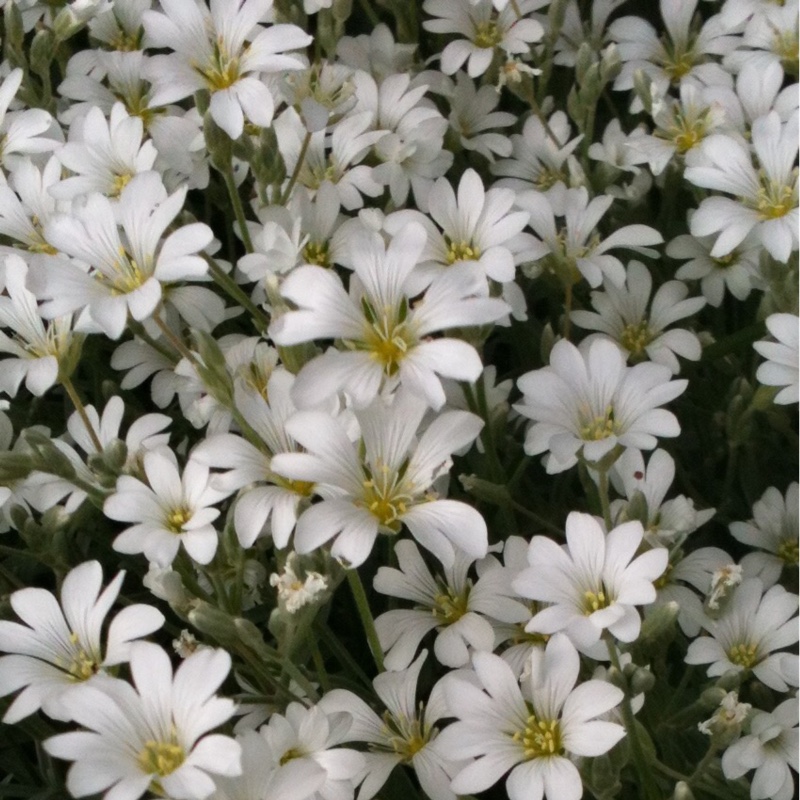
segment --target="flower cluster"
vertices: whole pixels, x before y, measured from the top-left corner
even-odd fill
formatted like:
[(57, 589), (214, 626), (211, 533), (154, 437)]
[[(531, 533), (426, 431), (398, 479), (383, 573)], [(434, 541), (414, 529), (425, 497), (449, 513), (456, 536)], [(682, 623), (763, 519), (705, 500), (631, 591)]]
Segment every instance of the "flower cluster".
[(798, 588), (798, 0), (594, 0), (4, 0), (0, 111), (0, 710), (3, 731), (4, 796), (201, 800), (454, 800), (463, 796), (520, 800), (791, 799), (797, 792)]

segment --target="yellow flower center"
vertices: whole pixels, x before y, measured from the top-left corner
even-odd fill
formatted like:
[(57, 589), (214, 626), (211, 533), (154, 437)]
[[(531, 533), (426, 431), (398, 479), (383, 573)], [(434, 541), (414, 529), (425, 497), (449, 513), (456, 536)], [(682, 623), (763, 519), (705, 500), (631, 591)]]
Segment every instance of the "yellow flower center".
[(299, 748), (290, 748), (280, 757), (279, 764), (282, 766), (289, 762), (293, 760), (304, 756), (306, 754)]
[(402, 715), (394, 716), (387, 710), (382, 717), (384, 723), (383, 732), (387, 737), (389, 746), (400, 758), (402, 763), (410, 763), (415, 755), (425, 747), (435, 733), (430, 726), (423, 724), (417, 716), (409, 719)]
[(667, 567), (663, 574), (659, 578), (655, 580), (653, 585), (657, 589), (662, 589), (671, 582), (671, 574), (674, 569), (673, 563), (668, 563)]
[(682, 78), (688, 74), (696, 63), (696, 56), (693, 50), (693, 43), (689, 42), (685, 48), (678, 44), (669, 45), (665, 43), (665, 48), (667, 55), (662, 64), (664, 70), (670, 78), (673, 84), (679, 84)]
[(503, 39), (503, 32), (499, 29), (496, 20), (485, 20), (474, 25), (473, 43), (480, 48), (493, 48), (501, 43)]
[(559, 724), (557, 720), (539, 720), (534, 713), (531, 713), (526, 722), (525, 728), (513, 734), (512, 739), (522, 746), (525, 760), (558, 755), (564, 752), (561, 740), (561, 733)]
[(380, 363), (386, 376), (391, 377), (397, 373), (400, 363), (408, 351), (417, 344), (417, 340), (406, 320), (408, 312), (408, 303), (404, 297), (398, 309), (384, 307), (380, 315), (366, 298), (362, 298), (362, 307), (367, 323), (365, 327), (364, 340), (356, 346), (369, 352), (372, 358)]
[(758, 662), (757, 651), (757, 645), (753, 644), (742, 643), (732, 646), (728, 652), (728, 656), (731, 662), (746, 669), (749, 669)]
[(582, 439), (586, 441), (598, 441), (609, 437), (616, 434), (620, 428), (614, 417), (614, 407), (610, 405), (606, 408), (604, 416), (590, 416), (587, 414), (581, 421), (579, 432)]
[(180, 508), (172, 511), (167, 514), (165, 522), (165, 527), (172, 532), (178, 534), (183, 532), (183, 525), (189, 521), (192, 516), (192, 512), (185, 508)]
[(68, 673), (77, 681), (83, 681), (87, 680), (99, 672), (101, 659), (98, 655), (87, 653), (80, 645), (79, 637), (75, 632), (71, 632), (69, 638), (70, 642), (74, 647), (71, 659), (67, 663), (61, 662), (59, 666), (63, 665)]
[(772, 50), (777, 54), (786, 70), (792, 74), (797, 75), (799, 58), (798, 35), (795, 30), (780, 31), (782, 32), (774, 31)]
[(470, 587), (468, 586), (460, 593), (457, 594), (454, 590), (447, 586), (445, 586), (443, 591), (435, 596), (434, 600), (435, 604), (433, 611), (434, 616), (441, 622), (448, 625), (454, 623), (468, 612), (469, 592)]
[(474, 261), (480, 258), (481, 252), (479, 248), (470, 242), (464, 241), (458, 242), (448, 242), (448, 247), (446, 259), (449, 266), (459, 261)]
[(185, 751), (177, 742), (174, 735), (170, 741), (161, 741), (151, 740), (147, 741), (138, 756), (138, 764), (144, 773), (163, 777), (173, 773), (185, 760)]
[(760, 175), (762, 185), (758, 192), (755, 207), (762, 219), (777, 219), (786, 215), (798, 205), (797, 188), (797, 177), (798, 171), (796, 167), (793, 171), (793, 186), (782, 185), (774, 181), (768, 181), (762, 171)]
[(711, 259), (715, 266), (720, 269), (726, 269), (732, 266), (737, 262), (738, 254), (735, 250), (730, 253), (721, 257), (712, 257)]
[(125, 187), (129, 183), (133, 176), (130, 172), (125, 174), (115, 176), (112, 187), (112, 196), (117, 197)]
[(583, 606), (585, 615), (588, 616), (597, 611), (611, 606), (612, 599), (606, 595), (605, 591), (601, 588), (597, 592), (589, 591), (584, 592)]
[(624, 328), (620, 337), (620, 344), (633, 356), (638, 356), (642, 354), (648, 344), (652, 341), (652, 337), (647, 319), (644, 319), (637, 323), (631, 323)]
[(227, 89), (239, 80), (240, 76), (239, 65), (239, 57), (229, 55), (221, 35), (214, 44), (214, 52), (209, 62), (204, 66), (193, 64), (194, 69), (203, 76), (211, 92)]
[(789, 566), (796, 566), (800, 558), (800, 550), (797, 540), (789, 539), (785, 539), (780, 544), (777, 551), (778, 556)]
[(134, 52), (142, 49), (143, 28), (139, 27), (134, 33), (129, 33), (120, 28), (108, 43), (110, 48), (117, 51)]
[(305, 263), (325, 267), (331, 267), (329, 245), (327, 242), (319, 243), (310, 242), (303, 248), (302, 255)]
[(378, 521), (381, 528), (388, 532), (398, 533), (402, 525), (402, 520), (414, 498), (402, 483), (407, 463), (396, 472), (392, 470), (386, 464), (380, 464), (373, 469), (367, 464), (362, 465), (365, 475), (365, 479), (362, 484), (363, 488), (363, 495), (358, 504), (368, 510)]

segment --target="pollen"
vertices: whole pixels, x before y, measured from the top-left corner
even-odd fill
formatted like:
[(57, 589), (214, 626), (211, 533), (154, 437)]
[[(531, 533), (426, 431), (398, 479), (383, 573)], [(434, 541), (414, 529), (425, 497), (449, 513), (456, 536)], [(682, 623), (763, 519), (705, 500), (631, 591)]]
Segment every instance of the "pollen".
[(782, 218), (788, 214), (798, 205), (797, 188), (797, 167), (793, 172), (793, 185), (782, 185), (774, 181), (768, 181), (765, 175), (760, 175), (762, 185), (758, 192), (755, 206), (761, 218), (765, 220)]
[(174, 533), (178, 534), (183, 532), (183, 525), (191, 519), (192, 515), (191, 511), (185, 508), (181, 508), (170, 511), (166, 517), (165, 525), (168, 530)]
[(144, 773), (164, 777), (175, 771), (185, 760), (185, 750), (181, 747), (173, 737), (170, 741), (160, 741), (152, 740), (146, 741), (138, 756), (138, 763)]
[(613, 406), (609, 405), (606, 409), (603, 416), (598, 415), (581, 421), (579, 433), (581, 438), (586, 441), (598, 441), (614, 435), (618, 432), (619, 428), (618, 424), (614, 418), (614, 411)]
[[(394, 715), (387, 710), (382, 717), (384, 723), (382, 731), (391, 750), (399, 756), (402, 763), (410, 763), (415, 755), (424, 748), (427, 743), (431, 740), (433, 733), (430, 726), (423, 723), (418, 716), (409, 718), (402, 714)], [(422, 714), (422, 708), (420, 704), (420, 718)]]
[(125, 173), (127, 174), (117, 175), (113, 181), (112, 196), (118, 196), (133, 177), (131, 173)]
[(329, 244), (326, 242), (318, 243), (310, 242), (303, 248), (302, 255), (305, 263), (319, 266), (327, 268), (331, 266)]
[(228, 53), (227, 48), (221, 36), (215, 41), (213, 55), (205, 65), (194, 64), (193, 68), (204, 77), (210, 91), (214, 92), (227, 89), (237, 82), (240, 76), (239, 58)]
[(511, 738), (522, 746), (525, 760), (558, 755), (564, 752), (561, 740), (561, 733), (558, 721), (553, 719), (547, 720), (537, 718), (535, 714), (531, 714), (528, 718), (524, 729), (514, 733)]
[(647, 319), (644, 319), (639, 322), (629, 324), (624, 328), (620, 337), (620, 344), (633, 356), (641, 356), (647, 346), (652, 341), (652, 337)]
[(477, 23), (475, 26), (472, 42), (479, 48), (493, 48), (501, 43), (503, 39), (503, 32), (499, 29), (496, 20), (488, 20)]
[(299, 748), (290, 748), (284, 752), (279, 761), (280, 767), (291, 761), (295, 759), (303, 757), (306, 754)]
[(382, 365), (384, 373), (388, 378), (398, 373), (400, 363), (407, 354), (417, 343), (416, 337), (406, 319), (408, 312), (407, 300), (403, 300), (398, 308), (385, 307), (379, 311), (365, 298), (362, 301), (362, 306), (367, 323), (364, 334), (363, 344), (356, 345), (361, 349), (367, 350), (372, 358)]
[(601, 588), (597, 592), (589, 591), (584, 592), (583, 599), (583, 606), (585, 615), (588, 616), (597, 611), (609, 607), (611, 604), (610, 599)]
[(731, 662), (746, 669), (749, 669), (758, 662), (758, 648), (756, 644), (740, 643), (731, 647), (728, 652), (728, 656)]
[(468, 585), (463, 591), (457, 592), (449, 587), (445, 587), (443, 591), (434, 597), (434, 603), (433, 614), (441, 623), (449, 625), (455, 622), (469, 612), (469, 592), (470, 588)]
[(378, 521), (384, 532), (395, 533), (399, 532), (402, 525), (402, 518), (407, 512), (409, 505), (413, 503), (413, 497), (408, 492), (403, 483), (403, 466), (399, 471), (393, 470), (384, 464), (379, 464), (372, 468), (368, 465), (364, 465), (365, 479), (362, 483), (363, 489), (363, 494), (358, 504), (368, 510)]
[(448, 242), (448, 247), (446, 259), (449, 266), (459, 261), (474, 261), (479, 259), (481, 255), (481, 250), (471, 242), (463, 241), (458, 242)]

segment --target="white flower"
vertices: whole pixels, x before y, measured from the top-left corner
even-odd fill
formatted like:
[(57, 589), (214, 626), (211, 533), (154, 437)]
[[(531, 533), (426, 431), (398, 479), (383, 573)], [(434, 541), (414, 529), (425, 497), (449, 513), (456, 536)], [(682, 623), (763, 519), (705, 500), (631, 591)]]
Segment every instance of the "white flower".
[(116, 551), (129, 554), (141, 553), (160, 566), (169, 566), (175, 558), (181, 543), (192, 558), (201, 564), (209, 563), (216, 552), (218, 536), (212, 523), (221, 513), (211, 506), (230, 492), (216, 490), (210, 485), (208, 467), (190, 458), (181, 476), (177, 461), (171, 450), (163, 447), (145, 453), (142, 462), (149, 486), (133, 476), (123, 475), (118, 478), (116, 492), (106, 499), (102, 512), (111, 519), (138, 523), (126, 529), (115, 538), (113, 546)]
[[(346, 800), (352, 797), (357, 777), (364, 772), (365, 760), (360, 752), (335, 746), (346, 740), (351, 721), (347, 715), (333, 711), (329, 712), (320, 704), (307, 708), (293, 701), (287, 707), (284, 715), (273, 713), (267, 724), (258, 731), (268, 745), (264, 759), (276, 769), (272, 779), (274, 787), (286, 786), (286, 794), (277, 792), (269, 797), (287, 797), (297, 800), (312, 796), (316, 800)], [(293, 784), (304, 787), (304, 793), (292, 791)]]
[(762, 248), (757, 238), (751, 234), (746, 237), (740, 245), (724, 256), (716, 257), (711, 255), (715, 240), (713, 236), (696, 237), (688, 234), (680, 235), (669, 242), (665, 251), (670, 258), (683, 261), (688, 260), (676, 271), (676, 278), (683, 280), (700, 279), (702, 294), (713, 307), (720, 307), (726, 290), (738, 300), (746, 299), (753, 288), (762, 286), (759, 268), (759, 261)]
[(447, 43), (441, 55), (441, 71), (450, 76), (458, 71), (466, 60), (468, 73), (471, 78), (479, 77), (489, 68), (497, 48), (502, 49), (508, 55), (527, 53), (531, 43), (541, 40), (544, 31), (540, 22), (524, 16), (544, 4), (539, 0), (521, 0), (515, 5), (521, 16), (508, 4), (498, 15), (493, 12), (492, 0), (477, 0), (467, 3), (456, 0), (424, 0), (423, 9), (426, 13), (438, 18), (422, 22), (426, 30), (436, 33), (456, 33), (466, 38)]
[(99, 192), (115, 198), (135, 174), (152, 169), (157, 155), (156, 148), (151, 141), (142, 142), (144, 127), (141, 117), (129, 115), (122, 103), (115, 103), (107, 120), (100, 108), (93, 107), (86, 116), (73, 123), (70, 129), (70, 141), (55, 153), (60, 163), (76, 174), (61, 181), (51, 189), (51, 194), (58, 199), (68, 199), (91, 192)]
[(506, 285), (514, 281), (519, 251), (536, 246), (531, 236), (521, 234), (527, 220), (524, 212), (513, 210), (514, 192), (508, 189), (484, 189), (483, 182), (475, 170), (467, 169), (461, 178), (456, 193), (447, 178), (441, 178), (435, 182), (428, 197), (429, 210), (428, 217), (413, 211), (399, 212), (389, 218), (389, 224), (395, 227), (410, 218), (421, 222), (427, 233), (427, 243), (420, 257), (423, 263), (411, 278), (411, 294), (417, 294), (436, 277), (452, 273), (454, 265), (463, 264), (468, 265), (470, 273), (479, 277), (487, 293), (490, 279)]
[(362, 195), (378, 197), (384, 189), (373, 175), (374, 168), (361, 162), (365, 159), (373, 145), (385, 136), (386, 131), (371, 130), (373, 116), (370, 111), (350, 114), (336, 124), (330, 136), (324, 129), (313, 132), (301, 163), (300, 156), (306, 134), (306, 126), (294, 109), (288, 108), (276, 120), (274, 126), (280, 151), (289, 174), (299, 166), (297, 184), (315, 192), (326, 182), (332, 184), (336, 189), (341, 205), (348, 210), (360, 209), (364, 203)]
[[(125, 462), (120, 465), (123, 470), (134, 472), (141, 468), (141, 461), (144, 451), (167, 445), (170, 434), (160, 432), (172, 423), (172, 419), (166, 415), (157, 413), (142, 415), (130, 425), (125, 441)], [(94, 407), (88, 404), (84, 409), (92, 427), (105, 452), (110, 446), (119, 441), (120, 427), (125, 409), (123, 400), (117, 396), (112, 396), (108, 401), (100, 417)], [(71, 437), (80, 448), (90, 456), (98, 454), (96, 446), (82, 418), (76, 410), (68, 419), (67, 428)]]
[(450, 760), (437, 750), (437, 721), (448, 715), (444, 695), (444, 681), (440, 681), (433, 687), (426, 702), (416, 704), (417, 681), (428, 651), (423, 651), (413, 664), (406, 669), (380, 673), (373, 682), (376, 693), (387, 709), (380, 717), (358, 696), (346, 690), (335, 689), (324, 696), (319, 705), (328, 712), (335, 711), (344, 712), (352, 718), (353, 722), (346, 736), (346, 741), (362, 741), (370, 743), (370, 750), (364, 754), (366, 775), (359, 791), (358, 800), (370, 800), (383, 785), (396, 764), (408, 764), (415, 770), (425, 795), (433, 800), (457, 800), (449, 785), (453, 776), (464, 763), (464, 759)]
[(701, 357), (701, 343), (694, 333), (684, 329), (664, 330), (670, 325), (699, 311), (705, 304), (704, 298), (686, 298), (689, 289), (681, 281), (669, 281), (661, 285), (653, 296), (649, 314), (647, 309), (652, 289), (652, 278), (648, 269), (641, 262), (631, 261), (628, 266), (626, 284), (620, 288), (610, 283), (604, 292), (594, 291), (591, 295), (592, 305), (597, 313), (579, 310), (571, 312), (571, 321), (583, 328), (602, 332), (618, 342), (630, 361), (638, 361), (644, 358), (665, 365), (676, 375), (680, 369), (677, 355), (696, 361)]
[(663, 36), (651, 23), (639, 16), (627, 16), (613, 21), (608, 29), (608, 37), (616, 43), (623, 67), (613, 86), (618, 90), (632, 89), (636, 70), (642, 70), (665, 89), (671, 84), (678, 84), (689, 77), (708, 85), (732, 85), (732, 78), (713, 57), (726, 54), (735, 48), (739, 41), (738, 37), (729, 34), (729, 29), (717, 15), (707, 19), (699, 31), (692, 29), (698, 0), (660, 0), (659, 6), (665, 32)]
[(689, 155), (684, 175), (686, 180), (696, 185), (734, 195), (737, 199), (715, 196), (705, 199), (691, 218), (691, 233), (696, 236), (718, 234), (717, 240), (711, 251), (711, 257), (725, 256), (735, 249), (752, 230), (763, 246), (777, 261), (787, 262), (792, 252), (798, 249), (798, 194), (796, 161), (798, 152), (798, 117), (796, 113), (783, 125), (776, 111), (755, 120), (752, 126), (752, 145), (759, 165), (754, 167), (746, 141), (723, 134), (710, 135)]
[(716, 509), (696, 510), (693, 501), (683, 495), (664, 501), (675, 477), (675, 461), (666, 451), (658, 449), (653, 452), (646, 466), (641, 451), (634, 449), (627, 449), (612, 467), (611, 478), (620, 494), (625, 496), (628, 500), (616, 500), (611, 503), (612, 519), (621, 522), (631, 519), (639, 519), (645, 528), (645, 539), (653, 546), (673, 547), (683, 542), (689, 534), (695, 531), (713, 517)]
[(767, 686), (779, 692), (788, 692), (788, 685), (798, 685), (798, 656), (780, 650), (796, 643), (800, 635), (796, 617), (798, 596), (788, 592), (778, 584), (765, 591), (760, 579), (752, 578), (743, 581), (717, 621), (708, 619), (702, 624), (712, 635), (698, 638), (690, 644), (685, 661), (690, 664), (710, 664), (707, 674), (713, 678), (729, 671), (752, 672), (755, 677)]
[(566, 340), (558, 341), (551, 351), (550, 366), (527, 373), (517, 382), (523, 394), (523, 401), (514, 407), (523, 415), (534, 421), (526, 436), (525, 451), (532, 456), (550, 450), (546, 459), (547, 471), (552, 474), (570, 468), (580, 457), (589, 462), (598, 462), (618, 448), (653, 449), (659, 436), (670, 437), (679, 435), (680, 429), (675, 415), (659, 407), (685, 391), (687, 380), (672, 381), (670, 370), (662, 365), (647, 363), (627, 367), (623, 355), (617, 345), (605, 339), (597, 339), (582, 351)]
[(295, 537), (295, 548), (300, 554), (310, 552), (336, 536), (331, 553), (354, 568), (366, 561), (379, 531), (393, 536), (406, 524), (414, 538), (446, 565), (453, 564), (456, 547), (477, 558), (487, 554), (487, 527), (479, 512), (462, 502), (437, 498), (431, 489), (435, 480), (449, 471), (452, 452), (474, 441), (483, 423), (475, 415), (459, 411), (442, 413), (430, 424), (415, 445), (416, 432), (426, 410), (424, 403), (410, 395), (400, 394), (391, 406), (378, 402), (356, 414), (361, 428), (361, 442), (352, 443), (340, 420), (322, 412), (299, 412), (286, 423), (287, 432), (309, 452), (305, 453), (283, 453), (273, 457), (272, 470), (291, 479), (313, 482), (323, 500), (305, 511), (298, 522)]
[(0, 620), (0, 651), (13, 654), (0, 657), (0, 696), (24, 688), (5, 713), (3, 721), (11, 725), (41, 708), (48, 716), (58, 719), (69, 719), (69, 713), (63, 702), (68, 692), (109, 668), (128, 660), (132, 640), (148, 635), (162, 626), (165, 617), (156, 609), (144, 604), (130, 605), (120, 611), (111, 622), (106, 635), (101, 634), (103, 623), (119, 593), (125, 573), (121, 571), (102, 592), (102, 568), (98, 561), (88, 561), (72, 569), (64, 579), (60, 593), (61, 603), (48, 591), (38, 588), (25, 588), (10, 594), (10, 605), (24, 624)]
[(800, 740), (798, 733), (798, 698), (786, 699), (771, 712), (755, 711), (749, 723), (749, 734), (731, 745), (722, 756), (722, 768), (726, 779), (735, 780), (750, 770), (755, 769), (751, 785), (751, 800), (791, 800), (795, 795), (795, 783), (789, 767), (798, 772), (798, 747)]
[(386, 656), (385, 661), (387, 669), (402, 669), (410, 664), (423, 637), (433, 629), (438, 630), (433, 652), (439, 662), (449, 667), (459, 667), (468, 663), (471, 650), (491, 651), (495, 645), (496, 635), (492, 624), (495, 619), (507, 623), (519, 623), (529, 619), (528, 609), (511, 590), (507, 576), (500, 568), (485, 570), (474, 584), (468, 577), (469, 568), (475, 558), (459, 550), (453, 564), (445, 568), (443, 577), (433, 577), (414, 542), (401, 541), (394, 547), (400, 569), (380, 567), (372, 584), (377, 592), (414, 601), (415, 609), (400, 609), (388, 611), (376, 618), (375, 623), (380, 642)]
[(241, 773), (240, 745), (229, 737), (217, 734), (204, 735), (228, 720), (236, 710), (233, 701), (213, 695), (230, 671), (231, 659), (225, 651), (208, 648), (199, 650), (184, 660), (174, 675), (168, 656), (159, 646), (148, 643), (136, 643), (131, 648), (130, 665), (135, 689), (124, 681), (108, 679), (77, 690), (68, 699), (70, 718), (88, 730), (60, 734), (45, 740), (44, 746), (49, 755), (75, 762), (67, 774), (67, 788), (73, 796), (79, 797), (107, 790), (105, 797), (135, 800), (147, 791), (181, 800), (201, 800), (213, 792), (215, 784), (210, 774), (236, 775)]
[(298, 56), (286, 55), (285, 51), (305, 48), (313, 38), (294, 25), (273, 25), (265, 29), (259, 24), (272, 4), (271, 0), (225, 0), (213, 3), (208, 10), (204, 4), (179, 0), (165, 0), (160, 4), (165, 13), (146, 11), (142, 19), (151, 46), (172, 49), (174, 54), (154, 57), (152, 74), (156, 87), (151, 104), (164, 105), (186, 97), (201, 89), (207, 89), (211, 94), (209, 110), (215, 122), (234, 140), (242, 134), (245, 116), (254, 124), (265, 127), (272, 123), (274, 103), (270, 89), (257, 76), (262, 73), (276, 73), (304, 68), (303, 61)]
[(534, 536), (527, 552), (529, 567), (514, 578), (513, 587), (521, 596), (553, 604), (536, 614), (527, 625), (526, 630), (548, 634), (563, 630), (580, 650), (596, 646), (604, 629), (623, 642), (634, 642), (640, 633), (641, 620), (636, 606), (652, 603), (657, 596), (653, 583), (667, 569), (668, 551), (664, 548), (653, 548), (634, 558), (643, 536), (642, 524), (637, 521), (622, 524), (605, 534), (599, 523), (590, 515), (571, 511), (566, 522), (566, 545), (560, 546), (545, 536)]
[(204, 224), (196, 223), (180, 227), (162, 240), (162, 236), (183, 207), (186, 194), (186, 187), (168, 196), (157, 172), (145, 172), (134, 177), (124, 188), (115, 207), (105, 195), (92, 193), (80, 205), (76, 202), (70, 215), (57, 215), (50, 219), (45, 228), (45, 238), (61, 251), (90, 266), (90, 272), (74, 264), (61, 264), (39, 276), (38, 294), (49, 298), (42, 308), (44, 314), (53, 318), (85, 307), (92, 320), (111, 338), (118, 338), (124, 330), (128, 313), (136, 320), (146, 319), (154, 313), (162, 298), (162, 283), (203, 276), (208, 268), (203, 258), (195, 254), (212, 241), (212, 230)]
[(535, 189), (547, 194), (552, 187), (559, 183), (570, 185), (581, 175), (580, 167), (572, 153), (581, 141), (581, 136), (570, 139), (572, 131), (567, 115), (561, 111), (555, 111), (547, 121), (550, 134), (536, 115), (526, 118), (521, 134), (512, 134), (510, 138), (512, 149), (511, 158), (496, 161), (490, 168), (492, 174), (502, 178), (494, 185), (518, 190)]
[[(525, 256), (533, 261), (545, 258), (543, 266), (558, 276), (562, 283), (569, 285), (579, 282), (582, 276), (595, 289), (606, 279), (617, 285), (622, 285), (627, 275), (620, 259), (608, 254), (609, 250), (623, 247), (637, 250), (647, 255), (653, 252), (642, 246), (663, 243), (663, 237), (652, 227), (639, 224), (622, 226), (604, 240), (596, 229), (601, 219), (615, 199), (609, 195), (597, 196), (590, 201), (587, 188), (562, 189), (557, 193), (548, 195), (535, 191), (524, 191), (517, 195), (516, 204), (530, 214), (530, 226), (540, 241), (536, 241), (536, 248)], [(556, 216), (565, 218), (562, 226), (556, 226)], [(530, 274), (538, 274), (538, 266)]]
[(11, 356), (3, 360), (0, 372), (0, 390), (13, 397), (24, 379), (26, 388), (35, 396), (41, 396), (72, 368), (71, 362), (80, 351), (81, 337), (73, 334), (73, 321), (71, 315), (60, 316), (45, 324), (40, 315), (35, 296), (26, 288), (27, 264), (17, 255), (9, 255), (4, 261), (5, 285), (8, 296), (0, 296), (0, 325), (9, 332), (0, 331), (0, 352), (7, 353)]
[(411, 222), (400, 229), (386, 248), (380, 235), (362, 228), (352, 232), (349, 258), (358, 281), (352, 280), (349, 296), (338, 277), (328, 269), (307, 265), (294, 270), (282, 285), (282, 294), (300, 308), (275, 319), (270, 328), (270, 335), (277, 345), (289, 345), (320, 338), (340, 338), (348, 344), (345, 352), (332, 348), (306, 365), (299, 374), (292, 394), (299, 407), (309, 407), (343, 389), (348, 393), (357, 407), (364, 407), (382, 390), (402, 385), (424, 398), (432, 408), (440, 408), (446, 400), (439, 376), (474, 382), (483, 370), (480, 359), (473, 346), (453, 338), (429, 339), (430, 334), (446, 328), (489, 323), (504, 315), (508, 307), (500, 300), (487, 297), (482, 277), (466, 267), (450, 269), (429, 286), (423, 299), (410, 308), (410, 298), (416, 293), (407, 286), (425, 244), (425, 230)]
[(515, 123), (516, 118), (513, 114), (495, 110), (500, 100), (500, 95), (489, 86), (475, 87), (475, 82), (462, 72), (456, 75), (456, 82), (450, 99), (451, 109), (449, 120), (451, 128), (458, 133), (462, 147), (468, 150), (478, 152), (490, 162), (494, 162), (494, 155), (509, 156), (512, 150), (511, 142), (507, 136), (492, 130), (494, 128), (507, 127)]
[(23, 80), (23, 69), (17, 68), (9, 73), (0, 86), (0, 163), (7, 168), (18, 162), (20, 154), (31, 154), (47, 152), (55, 149), (60, 145), (55, 139), (39, 137), (51, 127), (53, 119), (45, 109), (35, 108), (14, 112), (8, 112), (8, 108), (15, 96)]
[(473, 666), (484, 692), (470, 681), (455, 677), (445, 684), (450, 713), (460, 720), (444, 729), (437, 741), (440, 751), (451, 758), (479, 757), (455, 776), (451, 787), (458, 795), (478, 793), (492, 786), (510, 769), (505, 788), (511, 800), (579, 800), (583, 795), (582, 780), (571, 757), (599, 756), (609, 750), (625, 735), (622, 726), (595, 718), (609, 711), (623, 699), (623, 692), (605, 681), (591, 680), (575, 687), (580, 667), (579, 655), (566, 637), (558, 634), (551, 638), (545, 650), (532, 650), (529, 677), (523, 678), (521, 691), (510, 667), (499, 657), (489, 653), (476, 653), (473, 657)]
[(759, 382), (768, 386), (779, 386), (783, 387), (774, 398), (774, 403), (785, 404), (797, 403), (800, 395), (800, 346), (798, 342), (800, 321), (796, 314), (771, 314), (765, 322), (769, 331), (778, 342), (762, 341), (755, 342), (753, 347), (768, 360), (759, 366), (756, 376)]
[(752, 505), (753, 519), (748, 522), (732, 522), (729, 527), (731, 534), (739, 541), (751, 547), (759, 548), (758, 552), (746, 555), (742, 566), (753, 567), (764, 580), (765, 572), (777, 582), (784, 568), (792, 570), (796, 568), (798, 563), (798, 509), (799, 501), (798, 482), (792, 482), (784, 495), (775, 487), (768, 488), (759, 500)]

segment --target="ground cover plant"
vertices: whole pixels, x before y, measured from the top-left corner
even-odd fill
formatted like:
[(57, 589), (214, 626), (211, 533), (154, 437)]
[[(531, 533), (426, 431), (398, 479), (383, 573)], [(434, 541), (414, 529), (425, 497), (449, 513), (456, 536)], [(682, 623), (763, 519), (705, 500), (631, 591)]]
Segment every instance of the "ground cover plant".
[(0, 108), (0, 798), (161, 797), (177, 800), (580, 800), (754, 800), (795, 798), (798, 766), (798, 0), (3, 0)]

